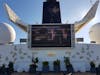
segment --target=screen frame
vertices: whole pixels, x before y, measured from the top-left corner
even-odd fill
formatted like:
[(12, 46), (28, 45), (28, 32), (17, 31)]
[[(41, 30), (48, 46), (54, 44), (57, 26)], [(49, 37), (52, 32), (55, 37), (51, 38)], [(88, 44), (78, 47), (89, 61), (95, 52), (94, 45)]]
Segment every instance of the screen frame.
[[(58, 46), (62, 48), (62, 47), (71, 48), (75, 47), (75, 37), (74, 24), (61, 24), (56, 23), (52, 24), (33, 24), (36, 26), (44, 26), (42, 25), (47, 26), (51, 26), (49, 25), (53, 26), (57, 26), (55, 25), (59, 26), (57, 25), (62, 26), (65, 25), (63, 26), (67, 25), (71, 25), (71, 47), (63, 46)], [(31, 38), (32, 34), (31, 36), (32, 32), (31, 34), (32, 30), (30, 29), (32, 29), (32, 25), (29, 25), (28, 28), (28, 48), (44, 48), (42, 47), (46, 48), (49, 47), (50, 48), (59, 47), (57, 46), (47, 46), (43, 47), (45, 46), (40, 46), (32, 47), (31, 40), (32, 42)]]

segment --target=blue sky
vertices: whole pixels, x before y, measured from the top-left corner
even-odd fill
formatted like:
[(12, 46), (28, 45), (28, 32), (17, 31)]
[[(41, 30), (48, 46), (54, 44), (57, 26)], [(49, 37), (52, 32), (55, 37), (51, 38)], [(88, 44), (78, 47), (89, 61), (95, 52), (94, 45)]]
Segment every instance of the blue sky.
[[(10, 24), (14, 27), (15, 30), (17, 35), (16, 38), (15, 43), (19, 43), (19, 39), (21, 38), (25, 38), (27, 37), (27, 33), (24, 32), (15, 25), (9, 21), (6, 13), (4, 9), (4, 3), (7, 3), (17, 14), (25, 23), (30, 24), (38, 24), (36, 23), (41, 24), (42, 22), (42, 11), (43, 1), (46, 1), (44, 0), (0, 0), (0, 22), (6, 22)], [(73, 22), (78, 21), (82, 19), (91, 7), (92, 5), (90, 2), (90, 0), (59, 0), (60, 2), (61, 15), (62, 19), (62, 23), (75, 23)], [(97, 13), (94, 19), (88, 24), (84, 27), (83, 26), (82, 30), (77, 33), (76, 32), (76, 37), (81, 37), (85, 38), (85, 43), (89, 43), (90, 41), (88, 33), (89, 32), (89, 28), (93, 25), (99, 22), (100, 22), (99, 17), (100, 19), (100, 14), (99, 16), (100, 10), (100, 4), (99, 7), (97, 11)], [(92, 0), (92, 3), (93, 3), (97, 0)]]

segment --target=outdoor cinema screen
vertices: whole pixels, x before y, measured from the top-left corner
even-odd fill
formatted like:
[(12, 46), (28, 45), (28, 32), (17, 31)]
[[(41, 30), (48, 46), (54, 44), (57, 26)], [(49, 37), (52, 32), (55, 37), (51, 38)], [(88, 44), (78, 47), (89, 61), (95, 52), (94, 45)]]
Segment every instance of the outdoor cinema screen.
[(66, 24), (68, 25), (62, 24), (64, 25), (31, 25), (30, 27), (30, 31), (29, 35), (30, 39), (29, 37), (30, 41), (30, 44), (31, 48), (34, 47), (72, 47), (72, 25), (70, 24)]

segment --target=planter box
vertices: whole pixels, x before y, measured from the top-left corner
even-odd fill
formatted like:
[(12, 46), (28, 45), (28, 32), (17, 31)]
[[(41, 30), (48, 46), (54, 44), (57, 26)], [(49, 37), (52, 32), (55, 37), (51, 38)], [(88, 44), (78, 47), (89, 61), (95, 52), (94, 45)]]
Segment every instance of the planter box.
[(37, 65), (30, 65), (29, 72), (32, 73), (36, 73), (36, 71)]
[(96, 68), (95, 67), (91, 67), (90, 70), (91, 73), (96, 73)]
[(74, 71), (73, 67), (71, 66), (66, 66), (67, 72), (69, 73), (73, 73)]
[(49, 66), (43, 66), (42, 71), (45, 72), (49, 72)]
[(54, 70), (55, 72), (59, 72), (60, 70), (60, 65), (54, 65)]

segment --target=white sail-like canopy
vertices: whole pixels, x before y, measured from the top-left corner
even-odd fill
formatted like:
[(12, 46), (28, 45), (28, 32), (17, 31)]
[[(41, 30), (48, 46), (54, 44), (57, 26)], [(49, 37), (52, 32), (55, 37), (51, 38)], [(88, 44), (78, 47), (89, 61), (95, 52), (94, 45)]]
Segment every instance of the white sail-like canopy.
[[(97, 8), (99, 4), (99, 0), (97, 0), (88, 12), (84, 17), (83, 19), (74, 23), (75, 25), (75, 32), (77, 32), (84, 26), (94, 18), (97, 10)], [(9, 18), (12, 22), (18, 26), (23, 30), (26, 32), (27, 32), (27, 26), (26, 25), (28, 24), (23, 23), (21, 20), (10, 7), (6, 4), (5, 3), (5, 8), (7, 12)]]
[(27, 32), (27, 24), (26, 24), (23, 22), (21, 20), (11, 8), (6, 4), (4, 4), (6, 10), (9, 18), (11, 21), (19, 27), (26, 32)]
[(75, 22), (75, 32), (77, 32), (84, 26), (94, 18), (97, 10), (97, 8), (99, 4), (99, 0), (97, 0), (95, 3), (88, 12), (84, 17), (83, 19), (77, 22)]

